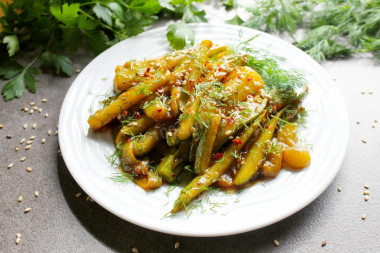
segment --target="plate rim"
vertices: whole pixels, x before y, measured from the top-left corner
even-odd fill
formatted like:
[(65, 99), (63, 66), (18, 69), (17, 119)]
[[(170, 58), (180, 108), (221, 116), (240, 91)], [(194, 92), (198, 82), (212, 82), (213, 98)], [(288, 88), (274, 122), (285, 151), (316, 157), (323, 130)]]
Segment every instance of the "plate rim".
[[(220, 28), (227, 27), (237, 31), (242, 30), (263, 34), (272, 38), (274, 43), (281, 43), (291, 47), (299, 53), (310, 64), (318, 70), (336, 91), (337, 99), (340, 101), (341, 107), (342, 118), (344, 118), (344, 129), (341, 130), (345, 133), (344, 144), (340, 147), (344, 147), (337, 158), (336, 165), (332, 174), (323, 183), (314, 194), (312, 194), (303, 202), (292, 208), (287, 212), (277, 216), (269, 222), (265, 222), (258, 226), (254, 226), (237, 229), (233, 229), (229, 231), (214, 231), (214, 233), (202, 233), (196, 234), (187, 232), (183, 229), (171, 230), (159, 227), (151, 226), (148, 224), (131, 218), (118, 212), (108, 205), (93, 192), (93, 190), (88, 188), (74, 169), (74, 161), (68, 159), (70, 155), (66, 152), (65, 127), (62, 119), (66, 112), (67, 105), (70, 95), (75, 88), (75, 84), (83, 71), (87, 68), (98, 58), (104, 55), (115, 46), (125, 42), (129, 38), (118, 43), (103, 52), (90, 61), (83, 70), (72, 83), (63, 101), (59, 118), (59, 126), (60, 132), (59, 136), (59, 141), (63, 158), (68, 169), (76, 182), (81, 188), (84, 191), (101, 206), (110, 212), (124, 220), (145, 228), (156, 231), (174, 235), (198, 237), (206, 237), (225, 236), (242, 233), (259, 229), (278, 222), (296, 213), (307, 206), (321, 195), (333, 181), (341, 167), (348, 147), (349, 133), (348, 111), (342, 94), (325, 69), (307, 54), (293, 45), (277, 37), (267, 33), (253, 29), (234, 25), (222, 24), (195, 23), (197, 24), (188, 24), (194, 29), (205, 27), (216, 27)], [(141, 36), (147, 36), (152, 33), (162, 33), (166, 30), (167, 26), (152, 29), (132, 38), (138, 39)]]

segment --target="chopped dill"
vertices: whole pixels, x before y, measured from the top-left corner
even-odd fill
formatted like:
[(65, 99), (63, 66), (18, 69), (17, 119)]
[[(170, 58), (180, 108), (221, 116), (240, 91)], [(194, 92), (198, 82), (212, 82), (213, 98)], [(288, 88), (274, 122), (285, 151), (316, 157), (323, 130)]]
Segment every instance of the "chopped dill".
[(107, 178), (109, 179), (116, 183), (122, 184), (126, 184), (130, 183), (134, 181), (134, 176), (128, 173), (124, 173), (120, 172), (121, 173), (114, 173), (109, 177)]

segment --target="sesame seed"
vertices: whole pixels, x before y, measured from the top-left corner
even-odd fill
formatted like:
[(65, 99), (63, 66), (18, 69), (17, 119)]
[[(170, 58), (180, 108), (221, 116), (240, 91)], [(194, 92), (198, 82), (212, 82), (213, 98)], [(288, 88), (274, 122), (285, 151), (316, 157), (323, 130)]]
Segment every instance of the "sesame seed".
[(37, 125), (35, 122), (32, 126), (33, 130), (34, 129), (38, 126)]
[(14, 164), (12, 163), (11, 162), (8, 166), (8, 169), (12, 168)]
[(174, 246), (176, 250), (177, 249), (178, 249), (180, 245), (179, 241), (178, 243), (177, 241)]
[(4, 128), (3, 127), (3, 124), (0, 124), (0, 129)]
[(16, 242), (17, 245), (20, 243), (21, 239), (22, 238), (17, 237), (15, 242)]
[(45, 118), (48, 118), (49, 114), (47, 113), (45, 113)]
[(89, 200), (90, 202), (94, 202), (94, 201), (91, 197)]
[(22, 198), (23, 199), (21, 194), (18, 198), (18, 202), (22, 202)]
[(336, 81), (336, 78), (333, 78), (333, 81)]
[(364, 90), (363, 92), (362, 90), (361, 94), (365, 94)]
[(276, 247), (280, 245), (281, 244), (277, 241), (279, 240), (274, 240), (273, 242)]
[(58, 131), (57, 132), (56, 130), (55, 135), (58, 135)]
[(42, 145), (43, 144), (47, 141), (46, 140), (44, 137), (41, 141)]
[(37, 191), (36, 190), (34, 194), (36, 198), (37, 197), (39, 196), (39, 192)]
[(225, 132), (226, 137), (227, 136), (231, 134), (232, 132), (232, 130), (229, 130)]
[(23, 137), (20, 141), (20, 144), (24, 143), (26, 139), (24, 138)]
[(234, 137), (233, 136), (229, 136), (229, 139), (233, 139)]
[(374, 124), (372, 124), (372, 128), (375, 128), (376, 125)]
[(34, 140), (36, 137), (34, 135), (29, 138), (30, 140)]
[(16, 238), (21, 238), (23, 236), (19, 233), (16, 233)]
[(77, 197), (77, 198), (81, 196), (83, 194), (80, 192), (76, 194), (75, 197)]
[(42, 108), (39, 108), (38, 111), (40, 114), (42, 112)]
[(32, 107), (34, 111), (37, 111), (39, 108), (36, 106), (34, 106)]
[(78, 73), (82, 70), (79, 69), (76, 69), (75, 72)]
[(339, 187), (337, 188), (338, 192), (341, 192), (343, 190), (341, 189), (343, 188)]
[(369, 94), (373, 94), (373, 92), (371, 91), (368, 92)]
[(364, 191), (363, 195), (364, 194), (365, 195), (369, 195), (371, 193), (368, 191)]
[(44, 97), (41, 101), (42, 103), (46, 103), (48, 100), (45, 98)]
[(17, 151), (19, 151), (19, 148), (17, 147), (14, 149)]
[(321, 245), (322, 247), (326, 246), (327, 242), (325, 241), (323, 241)]
[(21, 160), (19, 161), (24, 162), (26, 159), (26, 157), (23, 157), (19, 159)]
[(364, 143), (366, 143), (368, 142), (364, 139), (360, 140)]
[(28, 125), (26, 123), (25, 125), (24, 123), (23, 128), (26, 129)]
[(25, 209), (24, 212), (25, 213), (27, 213), (31, 211), (31, 208), (29, 207)]
[(28, 172), (32, 172), (32, 168), (31, 167), (27, 167), (26, 169)]
[(33, 106), (35, 105), (35, 102), (30, 102), (30, 105)]
[(359, 120), (355, 123), (360, 124), (360, 121)]
[(90, 199), (90, 197), (88, 195), (86, 198), (86, 201), (89, 201)]
[(34, 142), (30, 140), (29, 140), (25, 143), (28, 145), (32, 144)]
[(58, 150), (57, 153), (60, 154), (61, 154), (61, 150)]
[(7, 137), (8, 139), (12, 138), (12, 135), (9, 135), (8, 133)]
[(29, 114), (33, 114), (34, 112), (34, 110), (32, 108), (29, 112)]
[(132, 252), (135, 253), (139, 253), (139, 250), (136, 248), (132, 248)]
[(173, 135), (172, 132), (167, 132), (167, 135), (170, 137)]
[(377, 117), (375, 120), (374, 118), (374, 122), (377, 123), (378, 121)]
[(369, 200), (369, 196), (367, 195), (365, 195), (364, 200), (367, 201)]
[(52, 134), (51, 130), (49, 129), (47, 133), (49, 136)]
[(26, 107), (24, 107), (24, 111), (27, 112), (30, 110)]
[(365, 184), (364, 187), (365, 189), (369, 189), (370, 188), (369, 185)]
[(363, 219), (361, 220), (365, 220), (367, 216), (366, 212), (365, 214), (364, 212), (361, 218)]
[(59, 127), (59, 125), (56, 125), (57, 130)]
[(25, 150), (29, 150), (31, 147), (31, 145), (27, 145), (25, 148)]

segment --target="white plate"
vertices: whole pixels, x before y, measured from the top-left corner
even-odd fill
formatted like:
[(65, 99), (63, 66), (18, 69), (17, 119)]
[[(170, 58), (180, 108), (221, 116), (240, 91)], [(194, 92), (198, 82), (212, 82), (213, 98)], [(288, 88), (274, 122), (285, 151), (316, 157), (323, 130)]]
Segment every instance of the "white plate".
[[(140, 35), (121, 42), (99, 55), (81, 72), (72, 85), (67, 94), (62, 107), (59, 122), (60, 133), (59, 137), (60, 145), (65, 162), (73, 177), (84, 191), (99, 204), (116, 215), (139, 226), (166, 233), (190, 236), (219, 236), (240, 233), (260, 228), (284, 219), (306, 206), (320, 195), (332, 181), (338, 171), (344, 156), (348, 140), (348, 116), (343, 99), (331, 78), (321, 66), (299, 49), (271, 35), (247, 28), (228, 25), (195, 24), (196, 42), (208, 39), (218, 44), (236, 44), (257, 34), (262, 34), (250, 43), (253, 47), (269, 49), (273, 54), (288, 58), (287, 66), (306, 71), (310, 92), (304, 104), (309, 111), (307, 129), (301, 129), (300, 135), (305, 137), (313, 146), (311, 166), (297, 173), (284, 170), (276, 178), (254, 186), (238, 194), (216, 196), (212, 194), (208, 199), (212, 206), (203, 198), (204, 209), (198, 208), (188, 217), (182, 212), (173, 217), (163, 219), (164, 215), (169, 212), (180, 191), (178, 187), (171, 192), (168, 198), (165, 194), (169, 187), (164, 186), (153, 192), (146, 192), (133, 184), (121, 186), (108, 178), (117, 171), (106, 160), (104, 154), (111, 155), (115, 150), (110, 132), (94, 133), (90, 131), (87, 122), (88, 116), (100, 107), (98, 101), (102, 99), (98, 96), (111, 89), (116, 66), (135, 58), (143, 58), (162, 55), (170, 51), (165, 35), (167, 29), (163, 28), (151, 30)], [(239, 40), (239, 33), (244, 35)]]

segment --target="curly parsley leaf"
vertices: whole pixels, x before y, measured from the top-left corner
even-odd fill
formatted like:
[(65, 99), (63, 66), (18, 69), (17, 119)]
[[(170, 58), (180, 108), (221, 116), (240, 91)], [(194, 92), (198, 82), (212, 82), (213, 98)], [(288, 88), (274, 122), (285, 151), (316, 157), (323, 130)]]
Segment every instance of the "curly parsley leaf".
[(43, 62), (43, 67), (49, 69), (53, 68), (57, 74), (61, 73), (61, 72), (67, 75), (67, 76), (71, 76), (72, 74), (72, 67), (71, 65), (72, 63), (70, 59), (64, 55), (56, 54), (48, 50), (44, 52), (41, 56), (41, 58)]
[(19, 51), (19, 41), (17, 36), (15, 35), (8, 35), (3, 38), (3, 43), (6, 44), (7, 44), (7, 48), (9, 57), (12, 57), (15, 53)]
[(182, 21), (181, 21), (176, 23), (168, 25), (166, 37), (169, 42), (171, 47), (178, 50), (179, 49), (183, 49), (186, 45), (188, 40), (192, 46), (194, 43), (195, 37), (195, 33), (193, 29), (184, 22)]

